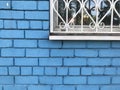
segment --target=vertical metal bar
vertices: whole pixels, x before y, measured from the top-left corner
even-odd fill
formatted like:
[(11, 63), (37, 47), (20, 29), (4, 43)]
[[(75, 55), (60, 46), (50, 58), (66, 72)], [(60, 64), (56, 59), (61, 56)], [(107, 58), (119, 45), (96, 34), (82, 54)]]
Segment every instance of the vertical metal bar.
[(53, 32), (53, 0), (50, 0), (50, 32)]
[(115, 8), (114, 3), (114, 1), (112, 0), (112, 1), (111, 5), (112, 3), (111, 8), (111, 32), (113, 32), (113, 16), (114, 14), (113, 9)]

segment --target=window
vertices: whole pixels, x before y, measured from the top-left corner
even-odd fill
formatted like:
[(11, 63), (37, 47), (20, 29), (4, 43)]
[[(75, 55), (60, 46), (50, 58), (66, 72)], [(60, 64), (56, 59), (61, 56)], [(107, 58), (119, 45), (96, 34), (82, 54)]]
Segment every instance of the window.
[(50, 30), (50, 37), (48, 37), (52, 40), (120, 40), (120, 0), (50, 0), (50, 23), (51, 21)]

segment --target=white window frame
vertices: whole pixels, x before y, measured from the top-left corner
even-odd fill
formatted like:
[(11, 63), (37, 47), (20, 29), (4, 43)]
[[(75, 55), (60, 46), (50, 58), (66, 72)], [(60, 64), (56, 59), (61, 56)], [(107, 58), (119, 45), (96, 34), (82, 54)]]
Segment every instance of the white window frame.
[[(60, 32), (62, 31), (56, 32), (54, 30), (54, 26), (53, 28), (54, 24), (58, 21), (57, 18), (55, 23), (53, 19), (57, 16), (54, 16), (53, 9), (53, 0), (50, 0), (50, 31), (49, 40), (120, 40), (120, 32), (112, 32), (112, 28), (111, 28), (111, 32), (98, 32), (100, 33), (96, 32), (98, 33), (94, 32), (90, 33), (86, 32), (74, 32), (76, 33), (72, 32), (71, 33), (69, 32), (70, 33), (64, 32)], [(114, 4), (111, 5), (112, 11), (115, 7)], [(119, 30), (120, 26), (120, 24), (118, 28)], [(111, 23), (111, 27), (113, 27), (112, 25)], [(120, 15), (119, 16), (120, 18)]]

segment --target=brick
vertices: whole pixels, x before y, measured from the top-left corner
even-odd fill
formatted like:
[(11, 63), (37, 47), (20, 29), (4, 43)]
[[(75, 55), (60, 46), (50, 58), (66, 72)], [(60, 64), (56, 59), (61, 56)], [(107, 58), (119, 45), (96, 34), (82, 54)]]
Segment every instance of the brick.
[(37, 7), (37, 3), (34, 1), (13, 1), (12, 3), (12, 7), (13, 9), (22, 10), (35, 10)]
[(5, 87), (4, 85), (4, 90), (27, 90), (26, 87), (27, 86), (19, 85), (6, 85)]
[(28, 29), (29, 27), (29, 22), (27, 21), (19, 21), (17, 22), (18, 28), (19, 29)]
[(93, 72), (91, 72), (95, 75), (103, 75), (104, 73), (104, 68), (100, 67), (95, 67), (97, 68), (93, 68)]
[(53, 90), (75, 90), (75, 87), (73, 86), (61, 85), (55, 85), (57, 86), (53, 86)]
[(63, 41), (63, 48), (85, 48), (86, 46), (86, 42), (84, 41)]
[(5, 10), (0, 10), (0, 14), (1, 12), (0, 17), (2, 19), (23, 19), (24, 17), (24, 11), (17, 11)]
[(112, 62), (112, 66), (120, 66), (120, 58), (113, 58)]
[(35, 40), (14, 40), (14, 47), (37, 47), (37, 41)]
[(116, 68), (105, 68), (105, 73), (103, 74), (108, 75), (115, 75), (117, 71)]
[(7, 67), (0, 67), (0, 75), (7, 75), (8, 73)]
[(12, 66), (13, 64), (13, 59), (11, 58), (0, 58), (0, 66)]
[(12, 47), (12, 40), (4, 40), (0, 39), (0, 47)]
[(108, 42), (104, 41), (88, 41), (87, 44), (87, 48), (110, 48), (110, 42), (106, 41)]
[(1, 30), (0, 33), (0, 38), (24, 38), (24, 31), (16, 30)]
[[(71, 49), (52, 49), (51, 52), (51, 56), (54, 57), (73, 57), (74, 51)], [(58, 52), (59, 52), (59, 53), (58, 54)]]
[(49, 50), (47, 49), (27, 49), (26, 52), (26, 56), (29, 57), (49, 57)]
[(97, 50), (89, 49), (76, 49), (75, 52), (75, 56), (86, 57), (97, 57), (98, 55), (98, 51)]
[(38, 44), (40, 48), (61, 48), (62, 46), (62, 42), (60, 41), (55, 41), (43, 40), (39, 40), (39, 43)]
[(0, 90), (2, 90), (2, 86), (0, 86)]
[(66, 76), (68, 77), (64, 77), (64, 84), (72, 84), (70, 85), (77, 84), (86, 84), (86, 77), (78, 76)]
[(111, 64), (111, 59), (109, 58), (88, 58), (88, 65), (93, 66), (110, 66)]
[(13, 76), (0, 76), (0, 84), (3, 84), (1, 85), (6, 84), (13, 84), (14, 83), (14, 79)]
[(57, 75), (68, 75), (68, 67), (58, 67), (57, 70)]
[(37, 66), (38, 64), (38, 59), (36, 58), (15, 58), (15, 65), (20, 66)]
[(3, 20), (0, 20), (0, 28), (3, 28)]
[(4, 28), (7, 29), (16, 29), (17, 28), (16, 21), (14, 20), (4, 20)]
[(69, 67), (69, 75), (80, 75), (80, 68), (75, 67), (71, 67), (70, 69)]
[(40, 80), (40, 84), (62, 84), (62, 77), (54, 76), (42, 76), (38, 79)]
[(29, 31), (31, 30), (25, 32), (25, 37), (28, 38), (43, 39), (48, 39), (49, 33), (48, 31)]
[(16, 76), (15, 79), (15, 83), (18, 84), (38, 84), (38, 77), (36, 76)]
[(102, 85), (101, 90), (120, 90), (120, 86), (118, 85), (110, 85), (108, 86), (103, 86)]
[(87, 62), (86, 64), (86, 59), (84, 58), (65, 58), (64, 61), (64, 66), (86, 66)]
[(30, 24), (30, 28), (33, 29), (42, 29), (42, 22), (40, 21), (31, 21)]
[(85, 67), (81, 68), (81, 75), (92, 75), (92, 68), (88, 67)]
[(79, 85), (78, 87), (77, 85), (77, 90), (99, 90), (99, 88), (100, 87), (96, 86), (91, 85), (93, 86), (89, 85)]
[(10, 48), (4, 48), (6, 49), (2, 49), (1, 52), (1, 56), (16, 57), (23, 57), (25, 53), (25, 50), (24, 49), (20, 49)]
[(49, 10), (49, 2), (47, 1), (39, 1), (38, 4), (38, 9), (41, 10)]
[(110, 84), (110, 77), (106, 76), (91, 76), (89, 77), (88, 78), (88, 84), (104, 84), (102, 85), (106, 84)]
[(45, 75), (56, 75), (56, 68), (52, 67), (46, 67), (45, 70)]
[(44, 68), (42, 67), (33, 67), (33, 75), (43, 75), (44, 73)]
[(112, 44), (112, 48), (120, 48), (120, 42), (118, 41), (113, 41)]
[(42, 66), (61, 66), (62, 64), (62, 58), (39, 58), (39, 65)]
[(18, 67), (9, 67), (9, 75), (20, 75), (20, 68)]
[(119, 55), (120, 51), (119, 49), (108, 49), (106, 50), (100, 50), (99, 52), (99, 56), (102, 57), (120, 57), (120, 53)]
[(118, 76), (114, 77), (112, 77), (112, 84), (120, 84), (120, 77)]
[(49, 21), (43, 21), (43, 29), (48, 29), (46, 30), (50, 29), (50, 27), (49, 23), (50, 25)]
[[(10, 1), (0, 1), (0, 9), (3, 9), (1, 10), (6, 9), (10, 9), (11, 8), (11, 4)], [(8, 4), (8, 5), (7, 6), (7, 4)]]
[(32, 19), (36, 20), (34, 19), (41, 20), (49, 20), (49, 12), (47, 11), (31, 11), (33, 12), (29, 11), (26, 11), (25, 14), (25, 19)]
[(117, 68), (117, 74), (120, 75), (120, 68)]
[(30, 86), (29, 85), (28, 90), (51, 90), (51, 87), (47, 85), (39, 85), (33, 86), (34, 85)]
[(32, 75), (32, 67), (21, 67), (21, 75)]

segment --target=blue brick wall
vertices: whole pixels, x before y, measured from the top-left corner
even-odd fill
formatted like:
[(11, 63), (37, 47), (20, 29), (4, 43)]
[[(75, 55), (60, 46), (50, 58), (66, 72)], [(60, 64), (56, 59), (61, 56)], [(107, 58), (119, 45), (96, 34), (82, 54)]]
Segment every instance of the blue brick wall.
[(48, 39), (50, 27), (49, 8), (49, 0), (0, 0), (0, 90), (120, 90), (120, 41), (49, 41)]

